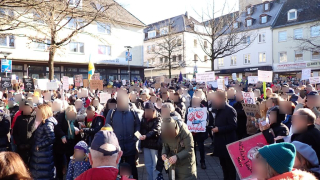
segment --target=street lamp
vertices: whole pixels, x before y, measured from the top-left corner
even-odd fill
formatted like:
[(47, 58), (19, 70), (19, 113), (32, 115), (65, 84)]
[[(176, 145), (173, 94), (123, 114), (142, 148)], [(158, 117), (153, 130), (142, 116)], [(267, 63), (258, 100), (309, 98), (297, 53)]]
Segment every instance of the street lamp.
[(130, 60), (130, 49), (133, 47), (129, 46), (125, 46), (126, 50), (127, 48), (128, 56), (127, 54), (126, 59), (128, 62), (128, 70), (129, 80), (129, 84), (131, 84), (131, 79), (130, 66), (130, 62), (129, 64)]
[[(9, 52), (2, 52), (4, 51), (0, 52), (1, 55), (2, 53), (4, 57), (7, 62), (7, 56), (8, 56), (13, 53)], [(7, 77), (7, 69), (5, 72), (5, 77)]]
[[(197, 65), (196, 64), (198, 60), (197, 57), (193, 60), (191, 60), (195, 62), (194, 72), (194, 76), (196, 75), (197, 71)], [(193, 78), (194, 78), (195, 77), (193, 77)]]
[(27, 65), (27, 78), (29, 78), (29, 71), (30, 65)]

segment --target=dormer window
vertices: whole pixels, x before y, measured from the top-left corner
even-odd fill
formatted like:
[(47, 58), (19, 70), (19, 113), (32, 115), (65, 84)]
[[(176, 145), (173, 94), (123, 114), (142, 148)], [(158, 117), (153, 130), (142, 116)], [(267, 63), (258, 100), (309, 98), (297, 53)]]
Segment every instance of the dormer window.
[(233, 25), (234, 30), (235, 29), (239, 28), (239, 22), (234, 22)]
[(264, 14), (260, 16), (260, 23), (263, 24), (267, 23), (268, 21), (268, 15)]
[(247, 15), (251, 15), (252, 11), (252, 8), (251, 7), (247, 7)]
[(247, 20), (246, 18), (246, 27), (249, 27), (253, 25), (253, 19), (252, 18), (248, 18)]
[(270, 9), (270, 3), (269, 2), (265, 2), (264, 5), (264, 11), (269, 11)]
[(295, 9), (291, 9), (293, 10), (288, 11), (288, 21), (296, 20), (297, 18), (297, 10)]

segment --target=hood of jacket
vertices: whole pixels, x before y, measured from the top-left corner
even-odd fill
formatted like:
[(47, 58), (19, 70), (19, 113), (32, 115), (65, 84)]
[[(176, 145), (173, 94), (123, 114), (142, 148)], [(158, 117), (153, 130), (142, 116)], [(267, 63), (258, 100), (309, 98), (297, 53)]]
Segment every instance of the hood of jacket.
[(57, 121), (54, 117), (50, 117), (46, 120), (54, 124), (55, 125), (59, 124), (58, 123)]
[(308, 172), (300, 170), (295, 169), (290, 172), (287, 172), (271, 178), (268, 180), (317, 180), (317, 178), (315, 176)]

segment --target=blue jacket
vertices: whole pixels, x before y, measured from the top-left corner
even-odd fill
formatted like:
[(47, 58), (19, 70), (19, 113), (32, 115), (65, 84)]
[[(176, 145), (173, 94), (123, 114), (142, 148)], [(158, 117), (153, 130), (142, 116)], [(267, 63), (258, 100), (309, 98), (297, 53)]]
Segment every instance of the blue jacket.
[[(137, 112), (136, 112), (130, 108), (130, 110), (126, 111), (121, 111), (117, 109), (109, 111), (106, 118), (106, 123), (110, 124), (112, 127), (118, 139), (120, 147), (123, 152), (123, 156), (132, 156), (136, 154), (136, 143), (138, 139), (136, 138), (134, 134), (136, 131), (140, 131), (140, 117), (139, 117)], [(112, 117), (112, 121), (111, 118), (111, 114), (113, 114)]]
[(91, 168), (91, 166), (89, 160), (85, 161), (76, 161), (73, 159), (72, 159), (69, 164), (67, 173), (66, 178), (66, 180), (73, 180), (75, 179), (81, 174), (87, 170)]

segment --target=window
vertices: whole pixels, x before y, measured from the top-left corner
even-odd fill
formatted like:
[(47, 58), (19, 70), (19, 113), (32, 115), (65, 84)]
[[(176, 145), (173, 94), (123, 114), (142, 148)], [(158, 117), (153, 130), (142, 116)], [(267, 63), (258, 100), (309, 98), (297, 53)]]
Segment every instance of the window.
[(194, 42), (194, 46), (196, 49), (197, 45), (197, 40), (195, 38)]
[(266, 53), (262, 52), (260, 52), (259, 55), (259, 62), (266, 62)]
[(168, 27), (162, 27), (164, 28), (160, 28), (160, 35), (164, 35), (168, 34), (168, 30), (169, 32)]
[(250, 64), (250, 58), (251, 60), (250, 55), (251, 54), (248, 54), (244, 55), (244, 64)]
[(223, 58), (219, 58), (218, 61), (218, 65), (220, 66), (224, 66), (224, 59)]
[(111, 55), (111, 46), (101, 45), (99, 45), (98, 48), (98, 54), (105, 55)]
[(152, 52), (155, 52), (155, 45), (152, 45), (151, 50), (152, 48)]
[(250, 45), (249, 44), (251, 43), (250, 36), (247, 36), (246, 39), (246, 44)]
[(280, 52), (279, 55), (279, 62), (282, 63), (287, 62), (287, 52)]
[(313, 51), (312, 54), (312, 60), (319, 60), (320, 58), (320, 51)]
[(208, 48), (208, 43), (205, 39), (204, 41), (204, 47), (205, 49)]
[(258, 39), (259, 43), (265, 43), (265, 35), (266, 37), (265, 33), (260, 33)]
[(270, 4), (269, 3), (265, 3), (264, 6), (264, 11), (269, 11)]
[(178, 55), (178, 60), (181, 61), (182, 61), (182, 55)]
[(50, 45), (48, 44), (50, 44), (50, 40), (46, 40), (45, 42), (34, 42), (34, 49), (37, 50), (47, 50), (48, 49)]
[(279, 35), (278, 40), (279, 38), (279, 42), (287, 41), (287, 32), (285, 31), (281, 31), (283, 32), (279, 32), (278, 37)]
[(252, 14), (252, 10), (251, 7), (247, 7), (247, 15), (251, 15)]
[(246, 22), (247, 27), (253, 26), (252, 25), (252, 19), (247, 19)]
[(10, 35), (11, 36), (0, 36), (0, 46), (10, 47), (13, 48), (15, 44), (14, 43), (14, 36)]
[(76, 42), (72, 42), (69, 44), (69, 48), (70, 52), (80, 53), (84, 53), (84, 43)]
[(197, 54), (194, 54), (194, 60), (198, 60), (198, 58)]
[(5, 9), (1, 8), (0, 9), (0, 17), (5, 17), (6, 15)]
[(155, 59), (153, 57), (151, 60), (151, 64), (155, 64)]
[(235, 29), (239, 28), (239, 24), (240, 23), (236, 22), (234, 23), (233, 24), (233, 28)]
[(299, 29), (295, 29), (294, 32), (294, 39), (302, 39), (303, 37), (303, 29), (301, 28)]
[(98, 21), (97, 25), (97, 29), (99, 33), (111, 34), (111, 26), (109, 24), (99, 23)]
[(168, 57), (165, 57), (165, 63), (168, 63)]
[(177, 42), (177, 46), (181, 46), (182, 44), (182, 43), (181, 39), (178, 39)]
[(38, 13), (34, 12), (33, 15), (33, 21), (41, 24), (44, 24), (44, 20), (42, 20), (40, 15)]
[(82, 5), (82, 0), (69, 0), (69, 6), (77, 7), (81, 7)]
[(172, 58), (172, 62), (176, 62), (176, 56), (173, 56)]
[(83, 20), (81, 19), (69, 18), (68, 21), (67, 27), (71, 29), (81, 28), (79, 27), (83, 26)]
[(264, 16), (262, 16), (261, 19), (261, 24), (267, 23), (267, 20), (268, 16), (266, 15)]
[(207, 61), (208, 58), (205, 54), (204, 59), (204, 61)]
[(148, 45), (147, 48), (147, 52), (151, 52), (151, 50), (152, 46), (150, 45)]
[(0, 17), (10, 19), (10, 20), (14, 20), (14, 12), (12, 10), (8, 9), (6, 9), (0, 8)]
[(288, 11), (288, 21), (295, 20), (297, 19), (297, 10), (295, 9), (291, 9), (293, 10)]
[(236, 56), (231, 56), (231, 60), (230, 65), (236, 65)]
[(156, 37), (156, 31), (149, 31), (148, 34), (148, 38), (152, 38)]
[(163, 61), (163, 57), (159, 58), (159, 63), (165, 63)]
[(313, 37), (320, 36), (320, 25), (316, 26), (312, 26), (311, 29), (311, 37)]
[(303, 51), (299, 50), (295, 50), (295, 61), (302, 61), (303, 59)]

